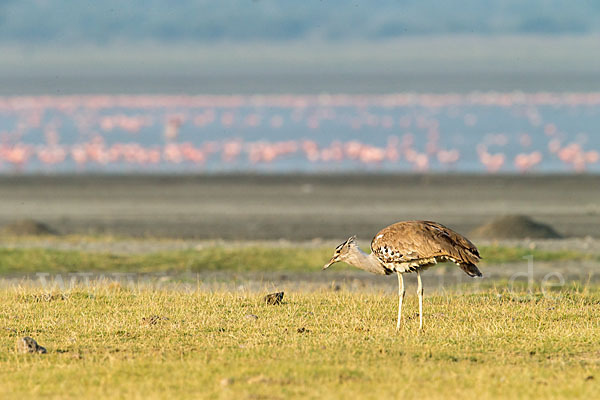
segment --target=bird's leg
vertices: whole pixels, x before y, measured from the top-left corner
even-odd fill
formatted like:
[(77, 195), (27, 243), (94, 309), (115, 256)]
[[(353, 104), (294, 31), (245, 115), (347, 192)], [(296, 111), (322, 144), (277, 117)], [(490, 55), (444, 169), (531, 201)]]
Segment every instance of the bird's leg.
[(419, 304), (419, 330), (423, 330), (423, 287), (420, 272), (421, 271), (417, 270), (417, 275), (418, 285), (417, 289)]
[(398, 276), (399, 286), (399, 293), (398, 291), (399, 297), (398, 320), (397, 321), (397, 330), (399, 330), (401, 325), (401, 313), (404, 295), (405, 295), (405, 291), (403, 282), (403, 278), (402, 273), (398, 272), (397, 271)]

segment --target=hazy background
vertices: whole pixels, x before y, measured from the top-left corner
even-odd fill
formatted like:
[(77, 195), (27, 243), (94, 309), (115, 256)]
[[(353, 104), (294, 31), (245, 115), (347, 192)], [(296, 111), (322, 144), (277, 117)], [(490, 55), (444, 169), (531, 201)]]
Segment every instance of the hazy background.
[(176, 3), (156, 1), (22, 1), (2, 0), (0, 9), (0, 94), (131, 93), (315, 93), (328, 92), (343, 93), (436, 92), (486, 90), (565, 91), (600, 90), (600, 4), (595, 2), (493, 0), (356, 2), (336, 1), (180, 1)]
[[(538, 246), (527, 239), (546, 240), (545, 247), (598, 252), (600, 229), (600, 3), (593, 1), (493, 0), (348, 2), (344, 1), (12, 1), (0, 0), (0, 225), (12, 235), (58, 234), (173, 237), (194, 240), (341, 240), (355, 233), (364, 245), (382, 227), (399, 220), (433, 219), (477, 240), (509, 240), (509, 245)], [(554, 227), (556, 235), (536, 237), (535, 221)], [(42, 238), (31, 245), (57, 247), (56, 242)], [(530, 219), (502, 219), (506, 214), (523, 214)], [(491, 235), (477, 237), (482, 227)]]
[(475, 34), (482, 35), (551, 34), (588, 34), (600, 32), (600, 6), (596, 1), (532, 0), (525, 2), (518, 0), (460, 0), (452, 2), (442, 2), (431, 0), (401, 0), (370, 2), (335, 0), (320, 1), (308, 0), (300, 3), (292, 1), (234, 0), (219, 2), (204, 0), (182, 0), (177, 2), (132, 0), (125, 2), (117, 0), (67, 2), (44, 0), (5, 0), (0, 3), (3, 16), (0, 31), (4, 41), (41, 44), (70, 44), (93, 43), (102, 45), (118, 42), (155, 42), (168, 43), (185, 41), (211, 43), (218, 41), (250, 42), (254, 41), (279, 42), (294, 40), (346, 41), (351, 40), (377, 40), (422, 35)]
[(347, 2), (343, 1), (132, 1), (0, 1), (0, 172), (9, 173), (213, 173), (246, 172), (273, 173), (314, 172), (561, 173), (600, 172), (600, 3), (594, 2), (492, 0)]

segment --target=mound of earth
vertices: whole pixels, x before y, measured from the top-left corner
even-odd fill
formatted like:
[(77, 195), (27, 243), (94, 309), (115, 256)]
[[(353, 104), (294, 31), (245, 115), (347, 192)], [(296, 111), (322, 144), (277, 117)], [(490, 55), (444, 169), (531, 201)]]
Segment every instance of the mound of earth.
[(54, 235), (58, 233), (47, 225), (43, 223), (34, 220), (26, 219), (23, 220), (18, 220), (6, 225), (2, 228), (1, 233), (8, 235), (25, 236), (48, 235)]
[(471, 234), (474, 237), (485, 239), (522, 239), (526, 238), (547, 239), (559, 238), (563, 237), (550, 226), (542, 223), (537, 222), (526, 216), (520, 215), (509, 215), (497, 218), (475, 229)]

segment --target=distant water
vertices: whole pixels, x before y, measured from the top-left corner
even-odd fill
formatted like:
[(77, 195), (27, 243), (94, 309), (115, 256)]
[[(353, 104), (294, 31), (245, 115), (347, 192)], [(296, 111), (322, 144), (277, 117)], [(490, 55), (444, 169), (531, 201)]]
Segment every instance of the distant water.
[(0, 97), (0, 173), (137, 172), (306, 172), (411, 171), (496, 173), (583, 172), (600, 172), (600, 93), (489, 93), (410, 94), (369, 95), (167, 96), (147, 95), (125, 96), (106, 95), (70, 96)]

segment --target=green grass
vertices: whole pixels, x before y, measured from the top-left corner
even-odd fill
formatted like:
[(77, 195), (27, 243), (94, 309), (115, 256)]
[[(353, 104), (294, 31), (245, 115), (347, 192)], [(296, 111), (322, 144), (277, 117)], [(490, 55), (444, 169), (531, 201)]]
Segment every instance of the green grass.
[[(416, 298), (408, 294), (405, 301), (405, 323), (400, 332), (395, 331), (396, 296), (334, 292), (286, 295), (283, 305), (271, 306), (263, 304), (261, 295), (247, 294), (135, 290), (112, 285), (46, 295), (37, 288), (0, 289), (0, 398), (222, 398), (226, 399), (361, 398), (595, 398), (600, 398), (600, 354), (597, 347), (600, 340), (600, 291), (596, 288), (570, 288), (546, 297), (540, 294), (510, 293), (492, 289), (478, 294), (432, 296), (425, 299), (425, 331), (419, 334)], [(48, 349), (48, 354), (18, 355), (14, 349), (16, 339), (30, 334)]]
[(236, 271), (275, 271), (279, 270), (294, 271), (317, 269), (328, 261), (334, 249), (315, 249), (260, 247), (238, 247), (228, 248), (216, 246), (200, 250), (169, 251), (146, 254), (117, 255), (113, 254), (76, 251), (65, 251), (49, 249), (0, 249), (0, 274), (32, 273), (41, 271), (48, 272), (66, 272), (87, 271), (154, 272), (159, 271), (170, 272), (227, 270)]
[[(118, 255), (106, 253), (44, 249), (39, 248), (13, 249), (6, 248), (0, 249), (0, 274), (29, 274), (39, 272), (186, 272), (226, 270), (231, 271), (281, 271), (296, 272), (318, 270), (332, 255), (334, 249), (329, 247), (315, 248), (262, 246), (244, 247), (233, 247), (213, 246), (198, 250), (169, 251), (147, 254), (138, 254)], [(600, 261), (600, 256), (592, 254), (584, 254), (572, 251), (548, 251), (491, 246), (480, 248), (483, 258), (482, 265), (515, 262), (524, 262), (523, 257), (532, 255), (536, 261), (576, 261), (593, 260)], [(345, 267), (336, 265), (336, 269)]]

